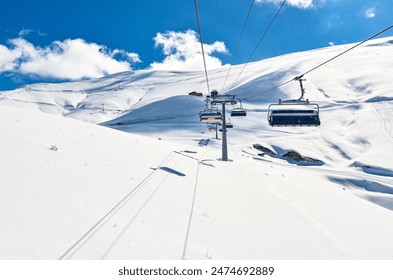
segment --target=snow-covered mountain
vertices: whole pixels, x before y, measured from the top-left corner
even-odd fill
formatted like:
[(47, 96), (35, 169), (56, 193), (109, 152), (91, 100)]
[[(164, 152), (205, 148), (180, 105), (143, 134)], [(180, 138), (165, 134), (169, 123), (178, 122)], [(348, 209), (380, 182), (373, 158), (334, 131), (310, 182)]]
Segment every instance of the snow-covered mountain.
[[(287, 127), (273, 128), (268, 125), (266, 115), (268, 106), (280, 99), (292, 99), (300, 96), (299, 84), (293, 82), (268, 92), (266, 90), (305, 72), (350, 47), (345, 45), (286, 55), (249, 64), (233, 88), (233, 82), (243, 65), (233, 66), (227, 85), (223, 86), (228, 67), (209, 71), (210, 85), (221, 93), (235, 94), (247, 111), (247, 117), (231, 117), (234, 128), (228, 130), (229, 162), (221, 162), (221, 141), (199, 121), (198, 114), (205, 106), (204, 97), (188, 96), (191, 91), (207, 93), (204, 72), (144, 71), (124, 72), (93, 80), (56, 84), (34, 84), (16, 90), (0, 92), (1, 141), (0, 182), (0, 259), (299, 259), (393, 259), (393, 162), (391, 148), (393, 141), (393, 37), (371, 41), (305, 76), (306, 97), (320, 106), (321, 126), (300, 128)], [(285, 156), (289, 152), (307, 158), (301, 162)]]

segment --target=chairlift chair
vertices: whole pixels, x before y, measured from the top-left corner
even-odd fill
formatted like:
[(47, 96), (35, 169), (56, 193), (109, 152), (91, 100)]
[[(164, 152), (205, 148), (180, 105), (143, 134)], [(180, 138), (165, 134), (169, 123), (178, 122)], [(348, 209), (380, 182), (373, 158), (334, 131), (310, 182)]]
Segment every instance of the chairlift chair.
[(319, 111), (319, 107), (317, 104), (307, 103), (302, 104), (298, 103), (280, 103), (278, 104), (272, 104), (269, 106), (267, 118), (268, 118), (269, 125), (273, 126), (320, 126)]
[(241, 108), (234, 108), (231, 112), (231, 116), (234, 117), (243, 116), (247, 116), (247, 114), (246, 110), (245, 110)]
[(301, 95), (299, 99), (291, 100), (287, 100), (283, 101), (279, 100), (278, 104), (272, 104), (268, 107), (268, 111), (267, 116), (268, 122), (272, 127), (279, 126), (320, 126), (319, 109), (318, 104), (308, 102), (308, 99), (303, 99), (305, 91), (302, 82), (305, 80), (300, 77), (294, 78), (300, 82), (301, 91)]
[(232, 117), (245, 116), (247, 115), (247, 113), (245, 109), (243, 109), (241, 102), (242, 101), (239, 101), (240, 105), (239, 107), (236, 107), (232, 109), (231, 114)]
[(211, 131), (215, 131), (216, 130), (216, 126), (212, 124), (208, 124), (208, 130)]
[[(226, 121), (226, 127), (229, 128), (233, 128), (233, 125), (229, 119)], [(222, 126), (222, 123), (217, 124), (220, 126)]]
[(202, 111), (199, 113), (200, 121), (203, 122), (212, 124), (221, 122), (222, 119), (222, 115), (220, 111), (212, 109), (204, 109), (206, 110)]

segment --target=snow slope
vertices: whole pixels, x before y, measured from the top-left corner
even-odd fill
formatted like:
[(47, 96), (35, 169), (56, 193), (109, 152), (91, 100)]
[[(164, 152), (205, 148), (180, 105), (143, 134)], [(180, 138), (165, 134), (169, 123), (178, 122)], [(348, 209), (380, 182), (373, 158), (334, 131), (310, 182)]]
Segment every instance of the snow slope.
[[(281, 98), (296, 98), (299, 94), (299, 85), (294, 83), (261, 95), (256, 94), (304, 72), (349, 47), (341, 46), (283, 56), (249, 64), (236, 87), (221, 89), (228, 69), (218, 69), (210, 73), (212, 87), (244, 99), (243, 106), (249, 111), (246, 118), (230, 118), (235, 127), (228, 131), (229, 162), (219, 161), (221, 143), (198, 119), (198, 112), (204, 108), (204, 98), (186, 95), (192, 91), (204, 92), (204, 74), (200, 72), (137, 71), (121, 73), (94, 80), (60, 84), (38, 84), (0, 93), (0, 149), (3, 159), (0, 163), (0, 259), (393, 259), (393, 161), (390, 147), (393, 143), (393, 95), (392, 91), (393, 38), (384, 38), (370, 42), (308, 75), (305, 84), (307, 97), (321, 106), (321, 126), (317, 128), (270, 128), (266, 120), (266, 111), (269, 104)], [(282, 156), (291, 149), (322, 162), (318, 164), (298, 162)], [(276, 155), (264, 154), (253, 148), (253, 144), (260, 144), (275, 151)], [(234, 66), (230, 79), (234, 79), (243, 66)]]

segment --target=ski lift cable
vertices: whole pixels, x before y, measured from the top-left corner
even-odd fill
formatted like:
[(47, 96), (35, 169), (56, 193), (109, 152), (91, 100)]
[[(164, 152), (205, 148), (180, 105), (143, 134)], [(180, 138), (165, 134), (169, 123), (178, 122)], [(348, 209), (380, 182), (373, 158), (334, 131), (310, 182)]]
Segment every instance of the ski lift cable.
[(241, 33), (236, 46), (235, 49), (234, 53), (232, 57), (228, 71), (222, 88), (225, 88), (226, 83), (229, 75), (230, 74), (233, 62), (237, 54), (238, 49), (244, 33), (249, 17), (255, 0), (252, 0), (250, 6), (244, 23), (242, 29)]
[(375, 34), (359, 43), (339, 54), (316, 66), (300, 75), (295, 77), (292, 79), (275, 86), (266, 90), (251, 96), (242, 99), (240, 100), (245, 100), (253, 98), (253, 97), (261, 95), (287, 84), (293, 81), (297, 81), (307, 74), (317, 69), (326, 64), (352, 50), (359, 46), (376, 37), (389, 30), (393, 28), (393, 24), (392, 26), (387, 27), (381, 31)]
[(237, 77), (233, 83), (231, 87), (231, 89), (233, 88), (241, 75), (255, 53), (261, 43), (266, 36), (271, 27), (281, 11), (287, 0), (284, 0), (281, 4), (278, 10), (275, 15), (270, 22), (268, 26), (262, 35), (259, 41), (251, 54), (244, 65), (242, 69), (239, 73)]
[(194, 0), (195, 9), (196, 13), (197, 22), (198, 26), (198, 30), (200, 39), (200, 41), (202, 52), (203, 61), (205, 74), (207, 87), (208, 93), (206, 94), (210, 94), (210, 88), (209, 84), (208, 75), (206, 64), (204, 48), (203, 44), (203, 40), (201, 28), (200, 21), (199, 13), (197, 0)]
[(345, 51), (337, 55), (326, 61), (311, 69), (307, 71), (301, 75), (295, 78), (294, 80), (297, 80), (301, 78), (305, 75), (313, 71), (322, 66), (348, 52), (359, 46), (372, 39), (383, 33), (392, 28), (393, 28), (393, 25), (390, 26), (381, 31), (366, 39), (352, 47)]

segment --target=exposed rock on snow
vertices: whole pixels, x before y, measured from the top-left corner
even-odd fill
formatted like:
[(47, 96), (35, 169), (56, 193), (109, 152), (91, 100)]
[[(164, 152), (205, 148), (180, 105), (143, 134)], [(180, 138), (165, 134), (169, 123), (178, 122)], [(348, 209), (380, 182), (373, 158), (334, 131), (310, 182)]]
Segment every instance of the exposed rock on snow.
[(279, 155), (275, 152), (269, 148), (262, 146), (264, 145), (258, 144), (254, 144), (253, 147), (259, 151), (260, 151), (264, 152), (257, 155), (259, 156), (263, 156), (266, 154), (276, 158), (286, 158), (301, 163), (308, 165), (312, 164), (313, 165), (323, 165), (323, 161), (309, 157), (305, 157), (303, 156), (298, 152), (294, 150), (292, 150), (288, 151)]
[(295, 151), (291, 150), (293, 151), (288, 151), (288, 152), (282, 155), (282, 157), (287, 158), (289, 158), (299, 162), (302, 162), (311, 164), (322, 165), (323, 163), (323, 161), (316, 159), (315, 159), (308, 157), (304, 157), (299, 153)]
[[(278, 154), (276, 153), (270, 149), (259, 144), (254, 144), (253, 147), (254, 148), (265, 153), (267, 153), (271, 155), (275, 156)], [(264, 154), (259, 154), (262, 155)]]

